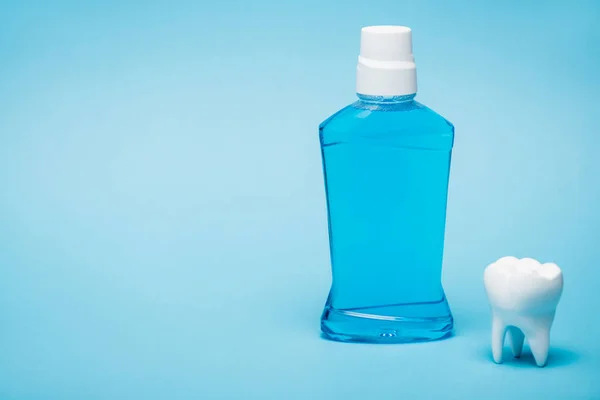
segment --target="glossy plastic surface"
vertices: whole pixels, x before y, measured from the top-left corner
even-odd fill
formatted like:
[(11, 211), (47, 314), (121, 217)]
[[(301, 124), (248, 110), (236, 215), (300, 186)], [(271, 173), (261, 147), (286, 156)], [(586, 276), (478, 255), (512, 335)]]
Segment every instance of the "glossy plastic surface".
[(341, 110), (320, 125), (320, 134), (327, 199), (332, 270), (332, 285), (322, 317), (322, 330), (325, 336), (335, 340), (373, 342), (406, 342), (438, 339), (452, 335), (453, 320), (441, 283), (447, 193), (454, 129), (450, 123), (430, 109), (415, 101), (413, 96), (390, 98), (375, 98), (363, 96), (357, 102)]

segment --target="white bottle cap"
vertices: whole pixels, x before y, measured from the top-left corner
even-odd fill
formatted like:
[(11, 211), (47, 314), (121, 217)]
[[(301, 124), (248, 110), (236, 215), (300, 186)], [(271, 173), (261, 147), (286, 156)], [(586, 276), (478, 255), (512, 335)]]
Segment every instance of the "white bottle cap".
[(362, 28), (361, 33), (360, 54), (358, 58), (356, 91), (360, 94), (374, 96), (399, 96), (413, 94), (417, 92), (416, 69), (412, 52), (412, 32), (410, 28), (402, 26), (370, 26)]

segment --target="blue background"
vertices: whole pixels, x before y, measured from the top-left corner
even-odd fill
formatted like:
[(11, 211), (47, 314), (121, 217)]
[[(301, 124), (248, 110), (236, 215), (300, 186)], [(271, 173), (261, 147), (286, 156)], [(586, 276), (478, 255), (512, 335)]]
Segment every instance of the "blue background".
[[(34, 2), (0, 1), (0, 399), (308, 399), (331, 398), (363, 399), (600, 398), (600, 236), (600, 126), (600, 3), (596, 1), (343, 1), (155, 2)], [(319, 318), (330, 284), (326, 212), (317, 127), (322, 120), (354, 99), (355, 68), (362, 25), (399, 24), (412, 27), (419, 80), (419, 100), (451, 120), (457, 129), (451, 174), (443, 280), (456, 321), (456, 336), (446, 341), (406, 345), (366, 345), (329, 342), (319, 336)], [(503, 255), (530, 256), (560, 264), (565, 274), (565, 288), (553, 329), (549, 366), (538, 370), (529, 353), (522, 360), (493, 365), (489, 349), (490, 317), (482, 282), (484, 266)]]

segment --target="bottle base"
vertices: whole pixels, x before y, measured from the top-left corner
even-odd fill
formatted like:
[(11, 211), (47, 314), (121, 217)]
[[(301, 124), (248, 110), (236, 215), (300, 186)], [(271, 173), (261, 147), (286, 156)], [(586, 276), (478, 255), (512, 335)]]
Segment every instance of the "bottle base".
[(328, 304), (326, 305), (321, 318), (321, 330), (325, 338), (332, 340), (345, 342), (382, 343), (402, 343), (421, 342), (445, 339), (453, 335), (453, 318), (445, 296), (440, 302), (399, 304), (365, 308), (345, 309), (337, 309)]

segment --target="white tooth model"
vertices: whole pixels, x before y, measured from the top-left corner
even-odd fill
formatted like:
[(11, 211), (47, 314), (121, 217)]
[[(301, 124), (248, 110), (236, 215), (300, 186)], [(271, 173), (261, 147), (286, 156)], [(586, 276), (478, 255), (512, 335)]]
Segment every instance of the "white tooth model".
[(505, 335), (507, 335), (515, 357), (520, 357), (524, 340), (526, 336), (537, 365), (542, 367), (546, 364), (548, 355), (550, 330), (554, 319), (555, 311), (561, 296), (563, 288), (563, 276), (559, 267), (553, 263), (542, 264), (531, 258), (520, 259), (510, 256), (501, 258), (487, 267), (484, 273), (484, 283), (492, 311), (492, 350), (494, 362), (501, 363)]

